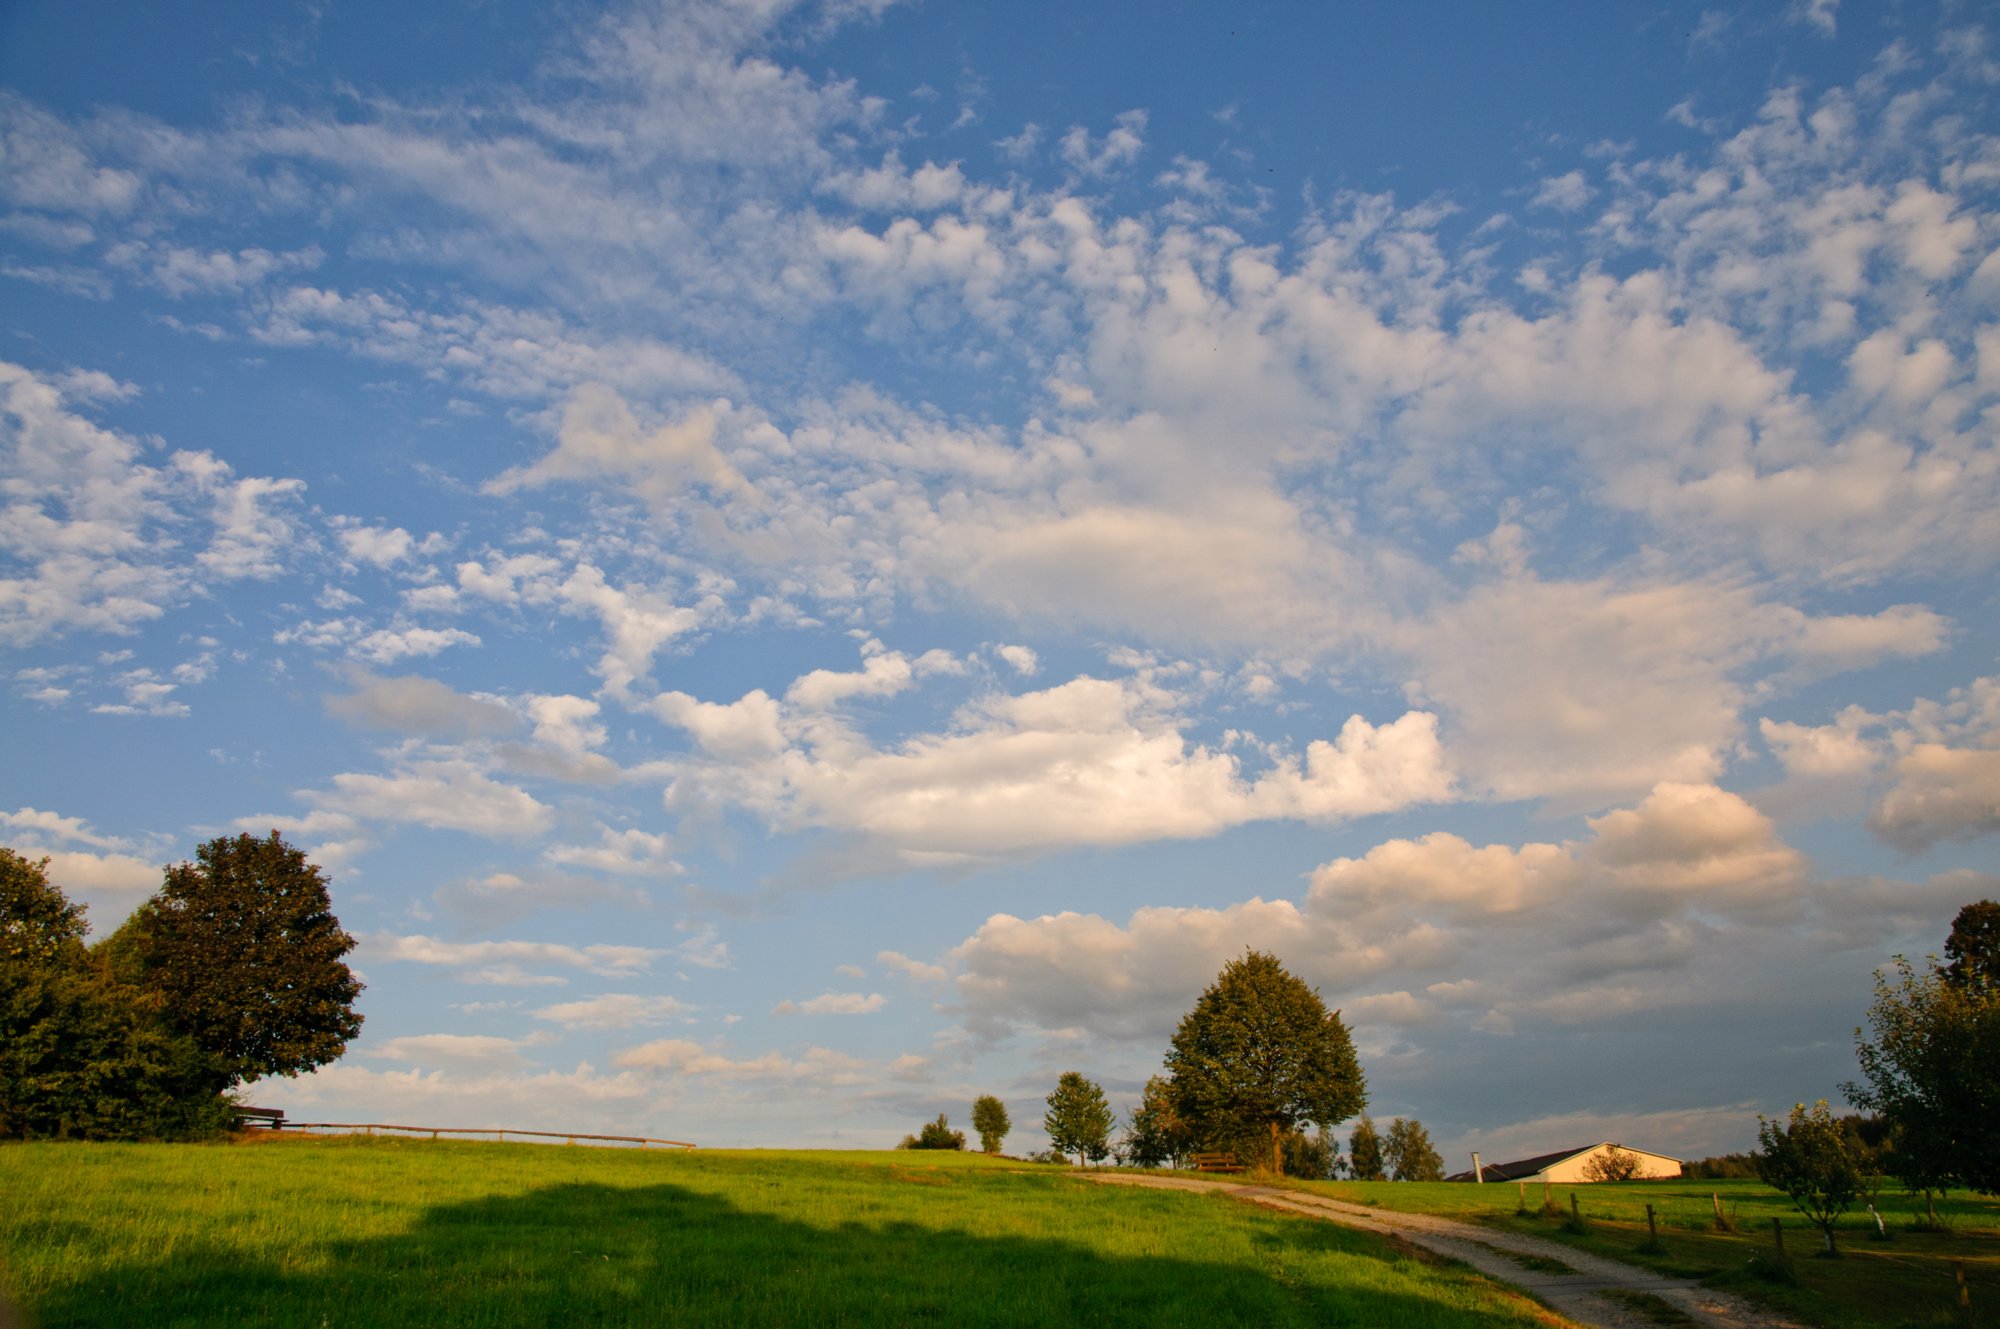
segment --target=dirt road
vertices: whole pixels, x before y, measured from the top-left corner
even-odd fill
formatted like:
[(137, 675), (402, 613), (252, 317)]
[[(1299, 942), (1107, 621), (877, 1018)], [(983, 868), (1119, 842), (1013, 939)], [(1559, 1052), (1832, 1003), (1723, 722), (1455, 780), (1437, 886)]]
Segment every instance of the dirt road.
[(1347, 1203), (1306, 1193), (1228, 1181), (1125, 1173), (1083, 1173), (1088, 1179), (1104, 1184), (1215, 1192), (1237, 1199), (1365, 1230), (1395, 1235), (1435, 1254), (1459, 1260), (1502, 1282), (1521, 1288), (1576, 1323), (1601, 1329), (1658, 1329), (1661, 1320), (1618, 1298), (1635, 1294), (1665, 1302), (1694, 1324), (1713, 1329), (1802, 1329), (1794, 1322), (1772, 1315), (1734, 1297), (1550, 1241), (1435, 1216), (1403, 1213)]

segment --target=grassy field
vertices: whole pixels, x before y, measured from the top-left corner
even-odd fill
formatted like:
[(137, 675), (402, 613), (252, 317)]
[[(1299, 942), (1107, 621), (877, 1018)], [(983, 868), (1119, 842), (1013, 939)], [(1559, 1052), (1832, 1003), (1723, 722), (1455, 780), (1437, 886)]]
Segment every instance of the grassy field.
[[(1520, 1216), (1521, 1194), (1515, 1184), (1283, 1183), (1362, 1204), (1469, 1219), (1502, 1229), (1529, 1232), (1675, 1275), (1699, 1278), (1808, 1323), (1836, 1329), (1894, 1329), (1957, 1324), (1955, 1267), (1963, 1267), (1977, 1324), (2000, 1324), (2000, 1199), (1954, 1194), (1937, 1206), (1950, 1232), (1914, 1231), (1923, 1203), (1891, 1190), (1878, 1198), (1889, 1240), (1880, 1240), (1867, 1212), (1847, 1215), (1835, 1228), (1841, 1259), (1814, 1258), (1821, 1245), (1819, 1234), (1782, 1194), (1754, 1181), (1660, 1181), (1551, 1188), (1556, 1216)], [(1774, 1249), (1771, 1219), (1780, 1219), (1798, 1286), (1772, 1281), (1755, 1270)], [(1647, 1252), (1646, 1204), (1654, 1205), (1661, 1249)], [(1586, 1231), (1565, 1231), (1572, 1191), (1578, 1200)], [(1529, 1186), (1526, 1207), (1539, 1212), (1544, 1201), (1541, 1187)], [(1736, 1231), (1717, 1230), (1712, 1194)]]
[(1438, 1265), (1368, 1236), (1211, 1196), (1099, 1187), (1053, 1170), (945, 1154), (646, 1151), (344, 1137), (200, 1146), (0, 1145), (0, 1289), (45, 1329), (76, 1325), (387, 1326), (999, 1324), (1492, 1326), (1546, 1324), (1539, 1307), (1459, 1267)]

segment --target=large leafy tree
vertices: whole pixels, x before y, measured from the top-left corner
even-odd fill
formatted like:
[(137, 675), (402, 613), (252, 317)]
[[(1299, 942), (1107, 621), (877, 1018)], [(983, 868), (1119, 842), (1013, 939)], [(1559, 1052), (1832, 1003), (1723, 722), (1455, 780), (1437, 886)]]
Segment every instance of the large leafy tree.
[(1856, 1028), (1856, 1050), (1864, 1081), (1843, 1086), (1851, 1103), (1889, 1119), (1895, 1129), (1892, 1167), (1912, 1190), (1943, 1191), (1960, 1185), (1988, 1194), (2000, 1193), (2000, 978), (1971, 974), (1956, 982), (1932, 960), (1922, 972), (1897, 956), (1894, 982), (1878, 971), (1868, 1019), (1872, 1038)]
[(1443, 1161), (1434, 1146), (1425, 1127), (1415, 1119), (1396, 1118), (1391, 1124), (1384, 1147), (1384, 1154), (1393, 1179), (1400, 1181), (1442, 1181), (1444, 1177)]
[(342, 959), (355, 945), (331, 911), (326, 883), (319, 869), (274, 831), (264, 840), (245, 834), (214, 839), (198, 847), (195, 861), (168, 867), (162, 889), (103, 944), (103, 957), (113, 970), (139, 988), (171, 1029), (189, 1036), (209, 1059), (219, 1089), (272, 1074), (293, 1075), (338, 1059), (363, 1022), (352, 1003), (363, 987)]
[(982, 1151), (988, 1154), (998, 1154), (1011, 1127), (1011, 1121), (1004, 1103), (996, 1095), (980, 1095), (974, 1102), (972, 1112), (972, 1124), (981, 1141)]
[(1179, 1024), (1166, 1060), (1175, 1111), (1203, 1139), (1232, 1137), (1249, 1128), (1267, 1136), (1271, 1170), (1282, 1170), (1282, 1138), (1296, 1123), (1307, 1121), (1331, 1127), (1362, 1111), (1366, 1100), (1364, 1079), (1349, 1035), (1337, 1012), (1329, 1012), (1315, 990), (1288, 972), (1274, 956), (1253, 950), (1228, 963)]
[(1044, 1127), (1055, 1150), (1060, 1153), (1077, 1155), (1080, 1166), (1085, 1160), (1100, 1161), (1110, 1153), (1109, 1136), (1115, 1119), (1101, 1087), (1078, 1072), (1070, 1071), (1062, 1074), (1055, 1090), (1048, 1096)]
[(186, 1139), (215, 1134), (228, 1127), (229, 1106), (212, 1084), (207, 1061), (190, 1040), (169, 1031), (90, 961), (82, 942), (85, 912), (46, 877), (46, 860), (32, 861), (0, 847), (0, 1138)]

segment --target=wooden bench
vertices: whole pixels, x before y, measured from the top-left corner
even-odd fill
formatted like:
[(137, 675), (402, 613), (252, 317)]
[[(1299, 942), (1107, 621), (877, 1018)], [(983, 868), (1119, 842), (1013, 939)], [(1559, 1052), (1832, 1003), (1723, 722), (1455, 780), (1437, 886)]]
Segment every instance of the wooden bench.
[(278, 1109), (272, 1109), (244, 1106), (237, 1106), (234, 1110), (237, 1128), (254, 1125), (272, 1129), (281, 1129), (285, 1121), (285, 1111)]
[(1205, 1152), (1192, 1155), (1196, 1171), (1206, 1173), (1240, 1173), (1245, 1169), (1237, 1160), (1234, 1152)]

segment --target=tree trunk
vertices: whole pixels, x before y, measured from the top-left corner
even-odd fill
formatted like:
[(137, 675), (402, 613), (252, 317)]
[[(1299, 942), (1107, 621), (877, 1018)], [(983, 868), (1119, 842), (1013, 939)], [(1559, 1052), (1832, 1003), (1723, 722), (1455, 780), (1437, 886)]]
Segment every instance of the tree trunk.
[(1834, 1257), (1838, 1256), (1832, 1223), (1823, 1224), (1823, 1231), (1827, 1256)]
[(1273, 1120), (1270, 1125), (1272, 1144), (1272, 1172), (1281, 1176), (1283, 1171), (1282, 1164), (1281, 1130), (1280, 1124)]

